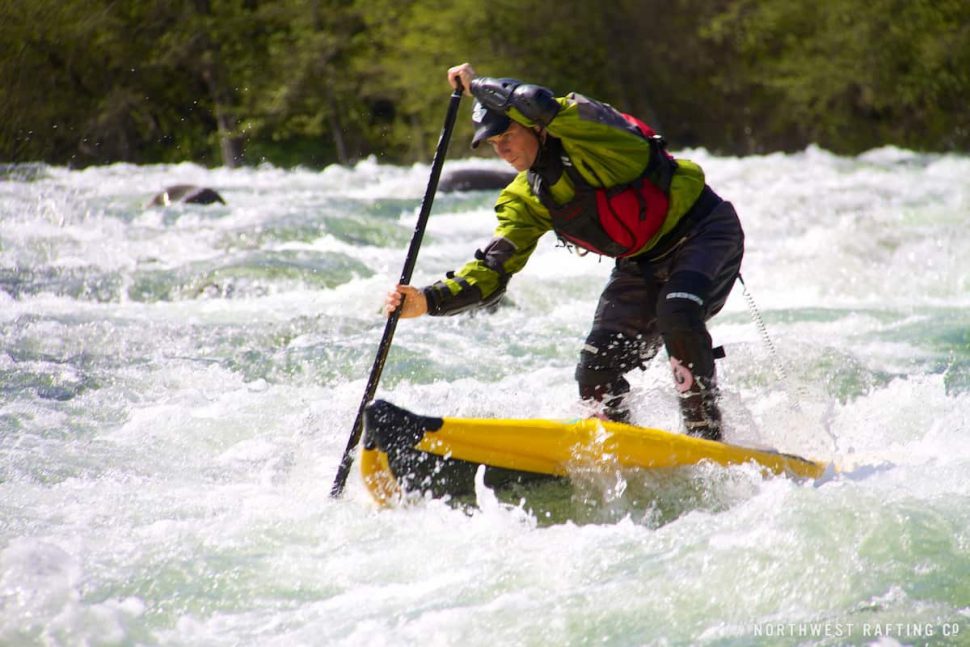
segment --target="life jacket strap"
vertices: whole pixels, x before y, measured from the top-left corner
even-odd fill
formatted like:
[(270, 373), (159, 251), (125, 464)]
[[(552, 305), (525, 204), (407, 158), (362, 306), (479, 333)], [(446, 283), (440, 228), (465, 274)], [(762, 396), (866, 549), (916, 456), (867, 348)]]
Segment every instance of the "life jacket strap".
[(677, 167), (676, 160), (666, 151), (666, 141), (661, 135), (645, 136), (650, 145), (650, 160), (644, 174), (651, 182), (669, 196), (672, 179)]

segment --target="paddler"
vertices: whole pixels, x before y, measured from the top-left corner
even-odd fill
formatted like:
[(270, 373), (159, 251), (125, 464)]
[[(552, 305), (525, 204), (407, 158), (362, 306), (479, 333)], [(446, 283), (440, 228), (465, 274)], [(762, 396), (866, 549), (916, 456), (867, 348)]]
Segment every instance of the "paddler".
[(687, 160), (673, 158), (650, 126), (603, 103), (576, 93), (557, 98), (548, 88), (507, 78), (479, 77), (468, 63), (449, 68), (447, 78), (453, 89), (460, 80), (466, 94), (474, 97), (472, 149), (486, 142), (519, 173), (499, 195), (495, 208), (498, 221), (492, 240), (461, 268), (426, 288), (398, 285), (386, 296), (386, 312), (397, 310), (405, 296), (401, 317), (450, 315), (495, 303), (503, 296), (511, 276), (523, 268), (544, 233), (553, 230), (566, 248), (581, 254), (590, 252), (617, 259), (602, 293), (575, 372), (581, 399), (591, 405), (591, 414), (615, 421), (630, 422), (626, 373), (655, 357), (662, 343), (668, 354), (686, 433), (712, 440), (721, 439), (722, 427), (715, 364), (715, 350), (705, 322), (722, 309), (740, 271), (744, 236), (735, 208), (707, 186), (702, 168)]

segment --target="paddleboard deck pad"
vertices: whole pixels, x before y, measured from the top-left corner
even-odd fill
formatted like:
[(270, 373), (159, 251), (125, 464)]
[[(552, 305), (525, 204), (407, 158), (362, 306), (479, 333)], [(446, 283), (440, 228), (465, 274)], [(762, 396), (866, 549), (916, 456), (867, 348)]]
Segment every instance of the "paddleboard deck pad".
[(577, 470), (597, 465), (613, 468), (664, 468), (694, 465), (704, 460), (727, 466), (753, 462), (767, 472), (801, 478), (819, 478), (827, 465), (794, 455), (759, 449), (747, 448), (659, 430), (592, 418), (567, 420), (450, 418), (419, 415), (380, 399), (365, 407), (363, 448), (360, 464), (364, 483), (375, 500), (384, 506), (394, 503), (406, 492), (430, 493), (433, 497), (470, 495), (474, 490), (474, 479), (479, 466), (485, 466), (484, 484), (493, 489), (545, 480), (566, 478)]

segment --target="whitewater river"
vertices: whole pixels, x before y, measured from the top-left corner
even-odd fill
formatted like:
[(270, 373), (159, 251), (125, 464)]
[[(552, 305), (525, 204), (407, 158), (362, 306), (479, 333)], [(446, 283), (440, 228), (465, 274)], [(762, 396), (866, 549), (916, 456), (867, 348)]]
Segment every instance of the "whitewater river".
[[(710, 329), (728, 355), (719, 363), (728, 440), (836, 462), (843, 472), (815, 483), (763, 477), (755, 468), (701, 466), (670, 473), (586, 473), (573, 487), (513, 500), (479, 490), (474, 509), (431, 499), (388, 511), (375, 507), (354, 468), (342, 499), (327, 496), (383, 332), (382, 295), (400, 274), (430, 168), (364, 163), (318, 171), (118, 165), (77, 171), (34, 164), (0, 171), (0, 645), (464, 645), (970, 645), (970, 158), (882, 149), (851, 159), (810, 148), (799, 154), (730, 159), (690, 150), (718, 192), (735, 202), (748, 236), (743, 275), (771, 342), (765, 342), (740, 285)], [(420, 413), (455, 416), (568, 418), (581, 414), (571, 373), (610, 262), (568, 254), (547, 235), (501, 307), (491, 314), (401, 321), (377, 394)], [(464, 263), (491, 234), (493, 192), (439, 194), (414, 275), (423, 286)], [(678, 431), (680, 422), (664, 354), (644, 372), (631, 373), (637, 422)], [(154, 192), (181, 182), (220, 190), (227, 205), (145, 207)], [(451, 160), (445, 173), (482, 161)]]

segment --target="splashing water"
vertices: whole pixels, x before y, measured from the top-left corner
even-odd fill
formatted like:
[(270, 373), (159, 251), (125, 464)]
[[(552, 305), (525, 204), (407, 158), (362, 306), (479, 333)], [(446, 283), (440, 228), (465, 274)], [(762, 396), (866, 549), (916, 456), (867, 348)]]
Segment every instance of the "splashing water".
[[(473, 506), (425, 499), (385, 512), (372, 506), (355, 471), (341, 500), (327, 497), (383, 327), (382, 296), (399, 275), (429, 168), (388, 166), (370, 162), (322, 171), (117, 165), (80, 171), (36, 165), (0, 169), (0, 644), (343, 645), (965, 644), (970, 634), (970, 339), (970, 158), (884, 149), (847, 159), (812, 148), (798, 154), (729, 159), (689, 150), (718, 192), (736, 204), (748, 237), (743, 274), (775, 349), (767, 348), (738, 287), (710, 330), (729, 355), (720, 364), (727, 440), (835, 461), (845, 471), (812, 484), (765, 477), (749, 466), (629, 474), (607, 469), (529, 493), (501, 497), (480, 486)], [(511, 287), (507, 303), (492, 314), (401, 321), (381, 384), (380, 395), (420, 414), (486, 417), (573, 417), (580, 412), (571, 373), (610, 262), (567, 254), (548, 236)], [(425, 284), (460, 266), (491, 236), (493, 192), (439, 194), (416, 268), (415, 284)], [(636, 422), (678, 430), (676, 399), (662, 357), (632, 375)], [(145, 207), (153, 193), (178, 182), (215, 187), (228, 204)], [(481, 165), (481, 161), (453, 161), (445, 169)]]

